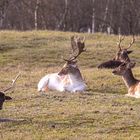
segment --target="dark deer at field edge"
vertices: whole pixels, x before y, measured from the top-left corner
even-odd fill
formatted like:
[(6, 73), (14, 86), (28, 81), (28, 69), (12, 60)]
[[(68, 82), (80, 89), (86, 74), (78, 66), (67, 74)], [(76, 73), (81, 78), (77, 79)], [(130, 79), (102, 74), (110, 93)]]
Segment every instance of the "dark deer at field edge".
[(130, 47), (131, 49), (131, 47), (135, 41), (135, 38), (133, 34), (132, 40), (128, 46), (128, 47), (125, 48), (121, 47), (121, 44), (124, 39), (124, 37), (119, 36), (119, 42), (116, 44), (118, 44), (117, 48), (118, 46), (118, 50), (114, 58), (111, 60), (104, 62), (99, 65), (98, 66), (99, 69), (104, 68), (112, 68), (110, 69), (118, 67), (120, 64), (121, 66), (121, 62), (125, 62), (126, 61), (130, 62), (130, 59), (128, 55), (133, 52), (132, 50), (128, 50)]
[(1, 111), (3, 107), (3, 103), (7, 100), (9, 100), (13, 99), (9, 96), (5, 95), (7, 91), (8, 91), (14, 87), (15, 85), (16, 80), (19, 78), (20, 74), (19, 73), (13, 81), (12, 79), (12, 84), (8, 87), (2, 91), (0, 91), (0, 109)]

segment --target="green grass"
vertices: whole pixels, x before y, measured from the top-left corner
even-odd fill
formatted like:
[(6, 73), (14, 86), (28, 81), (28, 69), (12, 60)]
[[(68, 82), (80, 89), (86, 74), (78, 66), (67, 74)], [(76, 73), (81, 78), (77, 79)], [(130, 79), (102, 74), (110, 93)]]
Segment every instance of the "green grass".
[[(70, 46), (70, 38), (72, 35), (78, 33), (48, 31), (30, 31), (26, 32), (8, 31), (0, 31), (0, 84), (1, 90), (8, 86), (12, 80), (20, 70), (21, 74), (21, 78), (17, 82), (14, 92), (7, 94), (13, 97), (13, 101), (5, 102), (4, 107), (0, 114), (0, 139), (5, 140), (58, 140), (105, 140), (131, 140), (140, 138), (140, 117), (139, 113), (140, 107), (140, 100), (123, 96), (127, 93), (127, 90), (121, 78), (122, 77), (115, 76), (111, 74), (111, 70), (99, 70), (95, 67), (102, 62), (108, 60), (114, 56), (117, 49), (116, 44), (119, 36), (102, 34), (78, 34), (86, 37), (86, 44), (87, 52), (82, 54), (79, 58), (78, 64), (81, 70), (83, 76), (87, 84), (87, 91), (83, 93), (60, 93), (56, 91), (51, 91), (44, 95), (39, 94), (37, 91), (37, 84), (41, 77), (48, 73), (58, 72), (64, 64), (63, 57), (67, 58)], [(131, 49), (135, 51), (130, 56), (137, 64), (133, 71), (135, 76), (140, 78), (140, 51), (139, 47), (140, 41), (140, 37), (136, 36), (136, 42)], [(123, 45), (127, 46), (131, 40), (131, 35), (125, 38)]]

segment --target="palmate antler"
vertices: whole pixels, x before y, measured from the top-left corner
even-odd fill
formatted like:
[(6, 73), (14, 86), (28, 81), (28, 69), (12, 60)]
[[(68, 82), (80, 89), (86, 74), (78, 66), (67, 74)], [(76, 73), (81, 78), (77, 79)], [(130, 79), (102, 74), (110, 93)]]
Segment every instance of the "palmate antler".
[(85, 37), (81, 38), (77, 36), (73, 36), (72, 35), (71, 40), (72, 54), (69, 59), (64, 59), (64, 60), (69, 62), (75, 60), (82, 52), (86, 51), (85, 46)]
[(18, 73), (16, 77), (14, 77), (16, 78), (12, 80), (12, 82), (11, 86), (6, 88), (6, 89), (3, 90), (4, 93), (13, 88), (17, 80), (20, 76), (22, 74)]

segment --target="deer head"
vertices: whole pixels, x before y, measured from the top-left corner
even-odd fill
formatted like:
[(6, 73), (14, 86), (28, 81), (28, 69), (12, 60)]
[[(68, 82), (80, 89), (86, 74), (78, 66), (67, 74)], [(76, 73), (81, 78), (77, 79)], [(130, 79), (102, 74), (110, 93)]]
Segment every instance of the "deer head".
[(132, 69), (133, 68), (134, 68), (136, 63), (134, 62), (126, 62), (128, 61), (124, 62), (118, 67), (116, 68), (111, 72), (115, 75), (118, 75), (123, 76), (127, 71)]
[(0, 93), (0, 109), (1, 111), (3, 107), (3, 103), (6, 101), (4, 100), (10, 100), (13, 99), (9, 96), (6, 96), (5, 93), (1, 92)]
[(131, 50), (127, 50), (132, 47), (132, 46), (135, 41), (134, 35), (133, 34), (132, 40), (128, 46), (129, 47), (123, 48), (121, 47), (121, 43), (124, 39), (124, 37), (119, 36), (119, 42), (116, 44), (118, 44), (117, 48), (118, 46), (118, 50), (115, 57), (111, 60), (101, 63), (98, 67), (99, 68), (115, 68), (122, 64), (121, 62), (125, 62), (126, 61), (130, 62), (130, 59), (128, 55), (129, 54), (133, 52)]
[(58, 74), (59, 75), (65, 75), (69, 73), (74, 74), (75, 74), (76, 70), (80, 71), (79, 70), (77, 64), (77, 60), (76, 60), (81, 53), (85, 51), (86, 51), (84, 47), (85, 47), (85, 37), (83, 38), (82, 39), (76, 36), (72, 36), (71, 38), (71, 42), (72, 54), (71, 54), (69, 59), (64, 59), (66, 62), (61, 70)]
[(7, 91), (8, 91), (14, 87), (16, 81), (20, 75), (19, 73), (13, 81), (12, 79), (12, 83), (11, 86), (8, 87), (2, 91), (0, 91), (0, 109), (1, 111), (3, 107), (3, 103), (6, 101), (4, 100), (9, 100), (13, 99), (9, 96), (7, 96), (5, 95)]
[(131, 49), (131, 47), (135, 41), (134, 34), (132, 40), (128, 46), (129, 47), (123, 48), (121, 47), (121, 43), (124, 39), (124, 37), (119, 36), (118, 48), (118, 52), (117, 52), (115, 57), (114, 60), (121, 61), (122, 62), (126, 61), (126, 60), (130, 62), (130, 60), (128, 54), (132, 53), (133, 51), (132, 50), (128, 50), (130, 47)]

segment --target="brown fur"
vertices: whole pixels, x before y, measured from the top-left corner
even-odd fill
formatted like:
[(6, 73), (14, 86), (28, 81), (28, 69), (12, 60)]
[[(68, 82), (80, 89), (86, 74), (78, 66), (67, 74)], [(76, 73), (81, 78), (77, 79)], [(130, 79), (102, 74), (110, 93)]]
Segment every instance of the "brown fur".
[(109, 69), (108, 68), (112, 69), (116, 68), (122, 64), (123, 63), (127, 61), (128, 62), (130, 62), (130, 59), (128, 55), (133, 52), (130, 50), (128, 50), (132, 45), (134, 42), (135, 40), (133, 35), (132, 42), (128, 45), (130, 46), (126, 48), (122, 48), (120, 45), (121, 43), (124, 39), (124, 36), (122, 39), (120, 36), (119, 41), (118, 47), (119, 49), (116, 53), (116, 54), (113, 59), (110, 60), (102, 63), (99, 65), (98, 66), (99, 69), (105, 68)]
[(140, 82), (135, 83), (137, 84), (131, 86), (130, 88), (129, 86), (128, 93), (130, 95), (135, 95), (136, 92), (140, 92)]
[(128, 94), (133, 95), (134, 95), (137, 89), (137, 84), (136, 84), (132, 86), (128, 89)]

